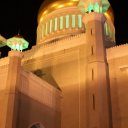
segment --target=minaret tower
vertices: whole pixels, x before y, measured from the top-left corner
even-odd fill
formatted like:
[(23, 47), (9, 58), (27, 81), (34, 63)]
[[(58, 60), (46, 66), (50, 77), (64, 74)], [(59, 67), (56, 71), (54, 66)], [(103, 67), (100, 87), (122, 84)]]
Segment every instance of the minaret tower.
[[(102, 9), (102, 1), (98, 1), (92, 0), (89, 4), (88, 11), (85, 15), (83, 19), (84, 24), (85, 22), (86, 30), (86, 41), (88, 45), (87, 54), (87, 75), (88, 73), (87, 80), (87, 86), (88, 92), (87, 90), (88, 95), (87, 102), (88, 100), (87, 108), (88, 126), (86, 127), (91, 128), (112, 128), (111, 119), (111, 105), (109, 87), (109, 81), (108, 66), (106, 57), (105, 40), (105, 36), (104, 25), (106, 20), (107, 20), (104, 14), (99, 11)], [(97, 3), (97, 9), (94, 8), (94, 7)], [(89, 9), (91, 8), (92, 10)]]

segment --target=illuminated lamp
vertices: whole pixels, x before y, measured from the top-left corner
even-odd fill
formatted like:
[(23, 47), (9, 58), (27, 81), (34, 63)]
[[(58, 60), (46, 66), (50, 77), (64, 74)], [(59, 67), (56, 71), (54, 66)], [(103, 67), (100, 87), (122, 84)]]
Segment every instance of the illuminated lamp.
[(23, 50), (28, 48), (29, 44), (23, 37), (18, 34), (18, 35), (15, 36), (11, 38), (7, 39), (7, 46), (11, 48), (12, 50), (23, 51)]
[(0, 47), (6, 46), (6, 39), (2, 36), (0, 34)]

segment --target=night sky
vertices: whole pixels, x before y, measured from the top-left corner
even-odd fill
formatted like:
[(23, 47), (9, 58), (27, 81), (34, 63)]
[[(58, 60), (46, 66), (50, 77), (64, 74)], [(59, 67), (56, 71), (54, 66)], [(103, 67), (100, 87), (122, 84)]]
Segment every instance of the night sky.
[[(30, 44), (29, 48), (30, 48), (35, 44), (36, 40), (36, 34), (37, 22), (37, 18), (38, 10), (43, 0), (16, 0), (18, 1), (12, 0), (0, 0), (0, 34), (6, 38), (9, 38), (15, 35), (19, 32)], [(122, 44), (128, 42), (128, 10), (126, 6), (127, 5), (127, 0), (109, 0), (114, 11), (115, 19), (116, 37), (116, 43), (117, 45)], [(7, 50), (8, 52), (9, 48), (2, 48), (0, 51), (2, 51), (3, 55), (7, 55)]]

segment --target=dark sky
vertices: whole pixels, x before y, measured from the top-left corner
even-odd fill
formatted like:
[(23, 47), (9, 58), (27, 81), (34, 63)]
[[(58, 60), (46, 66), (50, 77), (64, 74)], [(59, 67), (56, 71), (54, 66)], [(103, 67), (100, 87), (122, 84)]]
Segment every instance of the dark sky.
[[(0, 34), (7, 38), (9, 38), (15, 35), (20, 31), (20, 33), (26, 40), (30, 42), (30, 44), (29, 48), (31, 48), (31, 46), (35, 44), (36, 38), (37, 17), (38, 10), (43, 0), (16, 0), (18, 1), (12, 0), (0, 0)], [(128, 10), (126, 6), (124, 5), (128, 5), (127, 2), (127, 0), (109, 0), (109, 1), (111, 4), (114, 11), (115, 17), (116, 38), (117, 45), (118, 44), (120, 44), (128, 42)], [(7, 53), (7, 48), (3, 50), (3, 49), (4, 48), (0, 49), (3, 53), (4, 50), (4, 54)]]

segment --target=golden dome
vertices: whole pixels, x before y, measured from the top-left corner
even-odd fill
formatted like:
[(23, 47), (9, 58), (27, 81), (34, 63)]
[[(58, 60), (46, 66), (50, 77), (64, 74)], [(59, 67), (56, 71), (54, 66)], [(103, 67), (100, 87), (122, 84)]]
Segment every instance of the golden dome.
[(105, 14), (105, 16), (109, 19), (114, 23), (114, 13), (112, 7), (110, 6)]
[[(72, 6), (76, 7), (79, 3), (80, 0), (45, 0), (41, 6), (39, 10), (38, 17), (38, 24), (41, 20), (42, 22), (43, 17), (44, 17), (53, 11), (61, 8), (68, 7), (74, 7)], [(113, 23), (114, 21), (114, 16), (113, 11), (111, 5), (108, 10), (105, 14), (105, 16), (111, 20)]]
[(42, 17), (46, 16), (46, 15), (55, 10), (58, 9), (62, 8), (67, 7), (77, 6), (79, 2), (79, 0), (45, 0), (41, 6), (39, 10), (38, 17), (38, 24), (42, 19)]

